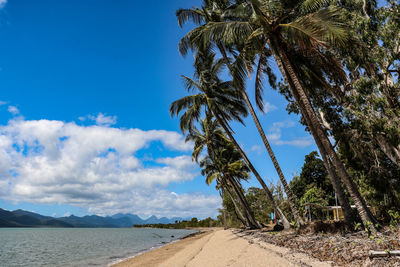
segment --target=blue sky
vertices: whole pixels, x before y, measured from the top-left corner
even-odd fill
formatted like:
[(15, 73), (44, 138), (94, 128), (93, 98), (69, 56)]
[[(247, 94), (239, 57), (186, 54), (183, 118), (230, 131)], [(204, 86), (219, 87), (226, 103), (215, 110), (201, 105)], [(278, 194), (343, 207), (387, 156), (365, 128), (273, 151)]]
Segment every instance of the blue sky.
[[(20, 208), (54, 216), (96, 214), (105, 215), (120, 212), (136, 213), (143, 217), (154, 214), (158, 216), (216, 216), (220, 201), (214, 185), (207, 187), (197, 167), (190, 161), (190, 144), (185, 144), (179, 130), (178, 119), (170, 117), (168, 109), (171, 102), (185, 95), (179, 75), (192, 75), (192, 57), (183, 58), (178, 54), (177, 43), (191, 27), (179, 28), (174, 13), (177, 8), (195, 6), (199, 1), (159, 0), (150, 2), (122, 0), (70, 0), (66, 1), (36, 0), (0, 0), (0, 101), (0, 207), (11, 210)], [(298, 117), (287, 115), (285, 99), (271, 89), (266, 88), (265, 97), (268, 113), (260, 115), (260, 120), (271, 140), (272, 146), (288, 180), (300, 171), (305, 155), (316, 149), (310, 136), (298, 122)], [(237, 124), (233, 125), (238, 140), (268, 183), (278, 178), (251, 120), (246, 119), (246, 128)], [(249, 80), (249, 93), (253, 94), (253, 80)], [(259, 186), (254, 179), (244, 186)]]

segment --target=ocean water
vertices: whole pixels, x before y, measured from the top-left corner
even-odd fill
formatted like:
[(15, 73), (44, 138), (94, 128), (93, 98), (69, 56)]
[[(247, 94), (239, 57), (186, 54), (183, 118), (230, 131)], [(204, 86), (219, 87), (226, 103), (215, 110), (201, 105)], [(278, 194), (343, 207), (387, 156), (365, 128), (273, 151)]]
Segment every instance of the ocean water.
[(182, 230), (156, 229), (99, 228), (0, 228), (0, 267), (29, 266), (108, 266), (121, 260), (130, 257), (172, 241), (177, 240), (196, 231)]

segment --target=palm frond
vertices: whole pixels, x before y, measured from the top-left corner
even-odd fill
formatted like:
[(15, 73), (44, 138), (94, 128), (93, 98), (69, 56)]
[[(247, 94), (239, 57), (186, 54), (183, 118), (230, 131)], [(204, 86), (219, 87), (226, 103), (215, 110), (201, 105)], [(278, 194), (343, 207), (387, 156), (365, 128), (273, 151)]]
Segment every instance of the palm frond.
[(182, 26), (189, 21), (192, 21), (194, 24), (199, 25), (204, 22), (204, 14), (202, 10), (198, 8), (194, 8), (192, 9), (178, 9), (176, 12), (176, 16), (180, 27), (184, 27)]
[(251, 14), (251, 8), (249, 4), (245, 2), (241, 3), (235, 4), (224, 10), (223, 15), (222, 15), (225, 20), (238, 21), (240, 21), (247, 20)]
[(200, 89), (201, 91), (201, 84), (200, 86), (197, 82), (190, 78), (184, 75), (181, 75), (182, 81), (186, 90), (189, 92), (190, 92), (196, 89)]
[(332, 0), (304, 0), (299, 6), (299, 10), (305, 13), (309, 13), (317, 11), (324, 7), (328, 6), (329, 5), (334, 1)]
[(216, 178), (220, 176), (220, 173), (218, 172), (215, 173), (209, 176), (207, 176), (206, 181), (207, 185), (210, 185)]
[(189, 50), (193, 51), (197, 49), (201, 46), (200, 41), (198, 41), (202, 39), (201, 36), (202, 31), (204, 28), (204, 26), (200, 26), (195, 28), (186, 34), (180, 41), (178, 45), (178, 49), (179, 51), (182, 56), (186, 56)]
[(244, 58), (244, 54), (239, 54), (231, 65), (231, 71), (230, 73), (232, 77), (234, 86), (237, 90), (245, 90), (247, 76), (251, 74), (249, 73), (252, 72), (252, 64)]
[(253, 31), (251, 26), (248, 22), (234, 21), (228, 22), (210, 22), (206, 24), (203, 33), (205, 36), (204, 40), (207, 42), (221, 40), (227, 45), (235, 44), (242, 40), (246, 40), (247, 38)]
[(348, 40), (348, 29), (341, 19), (341, 9), (337, 8), (326, 8), (302, 17), (288, 24), (280, 24), (280, 27), (284, 30), (289, 41), (291, 41), (303, 49), (313, 49), (319, 46), (323, 47), (327, 47), (328, 44), (332, 44), (337, 46), (341, 46), (345, 44), (346, 40)]

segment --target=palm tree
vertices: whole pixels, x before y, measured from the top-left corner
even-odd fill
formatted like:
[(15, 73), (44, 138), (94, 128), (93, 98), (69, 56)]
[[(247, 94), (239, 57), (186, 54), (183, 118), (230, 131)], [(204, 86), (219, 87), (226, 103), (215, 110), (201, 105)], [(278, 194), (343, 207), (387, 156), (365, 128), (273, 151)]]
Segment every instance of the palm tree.
[(224, 194), (227, 193), (230, 199), (234, 206), (234, 209), (236, 217), (237, 217), (242, 224), (242, 225), (250, 227), (247, 220), (244, 217), (244, 216), (240, 210), (240, 209), (237, 204), (236, 201), (231, 192), (229, 189), (228, 185), (222, 181), (221, 182), (218, 178), (216, 181), (217, 184), (216, 187), (220, 192), (220, 195), (222, 199), (224, 198)]
[(187, 96), (172, 103), (170, 107), (170, 111), (172, 115), (178, 115), (182, 110), (187, 109), (182, 115), (180, 125), (183, 132), (193, 127), (193, 122), (199, 120), (203, 107), (214, 116), (227, 135), (241, 155), (246, 164), (255, 176), (263, 188), (273, 205), (282, 221), (285, 229), (290, 228), (290, 224), (283, 213), (277, 205), (271, 192), (245, 153), (241, 148), (233, 136), (227, 121), (235, 119), (242, 123), (241, 116), (247, 116), (247, 111), (243, 99), (238, 96), (231, 81), (227, 82), (222, 82), (218, 76), (224, 64), (222, 59), (215, 61), (215, 54), (210, 53), (210, 46), (205, 49), (197, 52), (195, 60), (195, 77), (197, 81), (192, 80), (189, 77), (183, 76), (186, 87), (188, 91), (197, 90), (198, 94)]
[[(295, 197), (292, 193), (289, 187), (279, 164), (262, 127), (246, 92), (243, 72), (238, 71), (232, 66), (231, 61), (228, 57), (223, 44), (219, 39), (215, 43), (220, 52), (223, 57), (224, 62), (228, 68), (231, 76), (235, 78), (235, 85), (246, 104), (249, 110), (258, 131), (270, 157), (277, 173), (280, 179), (288, 199), (290, 207), (298, 226), (304, 225), (304, 222), (301, 217), (295, 204)], [(195, 8), (191, 9), (179, 9), (176, 13), (180, 27), (187, 21), (190, 20), (195, 23), (200, 24), (199, 29), (203, 27), (202, 22), (209, 23), (218, 23), (224, 21), (223, 12), (229, 5), (229, 1), (205, 1), (202, 9)], [(201, 50), (204, 43), (197, 44), (192, 39), (204, 39), (201, 35), (202, 32), (197, 29), (195, 29), (185, 36), (180, 43), (180, 51), (184, 56), (187, 52), (187, 48), (193, 48), (195, 43), (197, 50)], [(261, 110), (263, 107), (262, 103), (259, 103)]]
[[(228, 9), (225, 21), (208, 23), (196, 32), (198, 38), (187, 39), (193, 48), (198, 41), (218, 42), (222, 41), (228, 46), (233, 45), (245, 47), (240, 50), (244, 59), (254, 48), (253, 43), (262, 43), (261, 49), (255, 49), (259, 59), (256, 80), (256, 95), (260, 97), (262, 75), (265, 63), (266, 49), (271, 52), (301, 111), (322, 154), (326, 155), (327, 166), (333, 166), (342, 180), (355, 203), (359, 214), (365, 226), (376, 221), (347, 172), (343, 164), (337, 155), (312, 106), (303, 84), (293, 64), (288, 55), (290, 51), (297, 50), (316, 58), (325, 56), (323, 52), (328, 48), (328, 44), (341, 45), (348, 40), (343, 22), (340, 20), (341, 10), (337, 8), (324, 6), (327, 2), (322, 0), (270, 1), (250, 0), (252, 1), (236, 1), (235, 5)], [(335, 179), (333, 173), (330, 179)], [(341, 202), (347, 202), (343, 198)], [(372, 223), (371, 228), (375, 228)]]
[[(232, 199), (236, 209), (236, 203), (231, 195), (229, 188), (232, 188), (242, 206), (246, 216), (247, 221), (247, 225), (251, 228), (257, 227), (258, 225), (241, 190), (239, 188), (240, 181), (230, 179), (226, 179), (226, 177), (237, 177), (245, 180), (248, 176), (248, 170), (243, 166), (239, 166), (236, 164), (231, 164), (228, 160), (233, 160), (232, 156), (236, 156), (235, 161), (240, 160), (238, 153), (233, 151), (231, 155), (226, 155), (221, 155), (221, 149), (226, 147), (229, 141), (224, 135), (223, 131), (215, 120), (213, 120), (209, 112), (204, 119), (200, 121), (200, 131), (195, 127), (189, 130), (189, 133), (186, 138), (186, 141), (192, 141), (194, 144), (192, 159), (198, 162), (199, 156), (202, 151), (207, 148), (207, 155), (199, 164), (205, 168), (201, 173), (207, 177), (206, 181), (208, 185), (215, 179), (219, 185), (226, 190)], [(238, 209), (237, 213), (238, 217), (243, 217)], [(231, 172), (234, 172), (229, 176), (227, 175)], [(220, 158), (224, 156), (226, 158)]]
[(243, 189), (241, 188), (239, 180), (242, 179), (247, 179), (248, 175), (248, 169), (240, 157), (239, 153), (233, 149), (233, 146), (228, 143), (224, 144), (220, 143), (218, 147), (214, 147), (211, 153), (200, 161), (200, 166), (202, 169), (202, 175), (206, 176), (206, 182), (209, 184), (216, 179), (224, 185), (227, 190), (232, 189), (243, 208), (248, 225), (251, 228), (260, 228), (260, 224), (256, 221), (248, 203), (243, 193)]
[[(288, 56), (288, 51), (296, 49), (302, 50), (309, 53), (313, 53), (314, 57), (320, 57), (324, 55), (318, 52), (317, 48), (326, 47), (327, 43), (344, 42), (347, 38), (342, 22), (340, 20), (340, 10), (336, 8), (322, 8), (321, 1), (298, 1), (291, 9), (306, 10), (299, 18), (293, 18), (285, 23), (280, 22), (279, 27), (275, 26), (275, 29), (268, 31), (268, 43), (273, 52), (274, 57), (297, 102), (322, 154), (328, 155), (331, 158), (329, 164), (333, 164), (355, 203), (358, 211), (365, 227), (374, 228), (375, 219), (369, 210), (365, 201), (360, 194), (355, 184), (348, 174), (343, 164), (337, 155), (312, 106), (302, 82), (299, 77), (292, 62)], [(252, 0), (253, 5), (260, 18), (266, 14), (260, 5), (254, 5)], [(307, 6), (310, 2), (314, 2), (314, 6)], [(278, 18), (275, 18), (275, 24)]]
[[(329, 54), (327, 54), (322, 57), (313, 58), (313, 63), (310, 64), (303, 54), (292, 50), (290, 57), (298, 73), (303, 76), (302, 81), (308, 82), (309, 89), (319, 88), (331, 92), (336, 99), (341, 99), (344, 93), (331, 86), (322, 78), (327, 73), (332, 72), (327, 76), (333, 77), (339, 81), (345, 79), (345, 75), (339, 63)], [(315, 139), (331, 182), (344, 212), (344, 219), (348, 229), (352, 229), (355, 220), (352, 208), (342, 186), (339, 178), (337, 175), (336, 170), (324, 147), (319, 139)], [(316, 132), (313, 126), (311, 125), (309, 116), (303, 112), (303, 117), (311, 133)], [(313, 97), (317, 94), (314, 90), (310, 90)], [(278, 64), (282, 65), (282, 64), (277, 57)], [(299, 109), (305, 110), (304, 105)], [(299, 106), (303, 103), (298, 102)], [(286, 80), (289, 80), (286, 75)], [(322, 117), (320, 120), (323, 121)]]

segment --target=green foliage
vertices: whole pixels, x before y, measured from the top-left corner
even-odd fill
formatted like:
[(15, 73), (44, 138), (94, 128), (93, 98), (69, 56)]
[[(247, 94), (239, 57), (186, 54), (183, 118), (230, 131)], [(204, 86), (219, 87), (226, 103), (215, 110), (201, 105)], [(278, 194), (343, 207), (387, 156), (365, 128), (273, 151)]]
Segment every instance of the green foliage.
[(359, 223), (355, 223), (354, 228), (355, 231), (357, 231), (362, 227), (362, 223), (358, 222)]
[(197, 218), (193, 218), (189, 221), (184, 220), (179, 222), (180, 221), (177, 221), (173, 224), (151, 224), (139, 225), (135, 225), (132, 227), (139, 228), (154, 228), (175, 229), (195, 228), (204, 227), (218, 227), (223, 226), (219, 220), (215, 220), (209, 217), (202, 220), (198, 220)]
[[(305, 193), (301, 199), (300, 198), (301, 211), (305, 212), (305, 204), (310, 203), (317, 204), (321, 206), (325, 206), (328, 205), (328, 201), (324, 192), (321, 188), (319, 188), (314, 184), (310, 184), (307, 188)], [(318, 218), (323, 218), (323, 215), (321, 209), (319, 209), (311, 205), (310, 210), (313, 219)], [(306, 217), (309, 214), (305, 214)]]
[(272, 205), (271, 203), (267, 198), (265, 194), (265, 191), (259, 188), (251, 187), (247, 189), (246, 197), (251, 206), (252, 211), (253, 210), (255, 217), (259, 222), (268, 223), (270, 222), (270, 213), (274, 210)]
[[(318, 156), (318, 152), (314, 151), (305, 156), (305, 161), (299, 176), (295, 176), (290, 183), (290, 187), (299, 200), (298, 204), (300, 212), (302, 212), (305, 216), (309, 216), (309, 213), (305, 214), (305, 208), (304, 204), (309, 203), (319, 204), (320, 206), (335, 205), (334, 192), (333, 188), (328, 177), (328, 175), (323, 162)], [(311, 213), (313, 218), (324, 218), (321, 210), (311, 206)]]
[[(221, 225), (231, 228), (234, 227), (234, 228), (238, 228), (242, 226), (242, 224), (238, 218), (232, 201), (228, 194), (223, 194), (223, 200), (222, 204), (223, 208), (222, 210), (219, 210), (221, 215), (218, 216), (218, 220), (220, 221)], [(224, 224), (224, 218), (225, 220), (225, 225)]]
[(388, 211), (388, 213), (390, 217), (390, 225), (393, 227), (400, 225), (400, 212), (398, 211), (396, 211), (392, 209)]
[(318, 204), (322, 206), (326, 206), (328, 203), (328, 202), (325, 195), (324, 196), (324, 191), (320, 188), (319, 188), (314, 184), (312, 184), (308, 186), (306, 192), (300, 200), (300, 204), (311, 203)]

